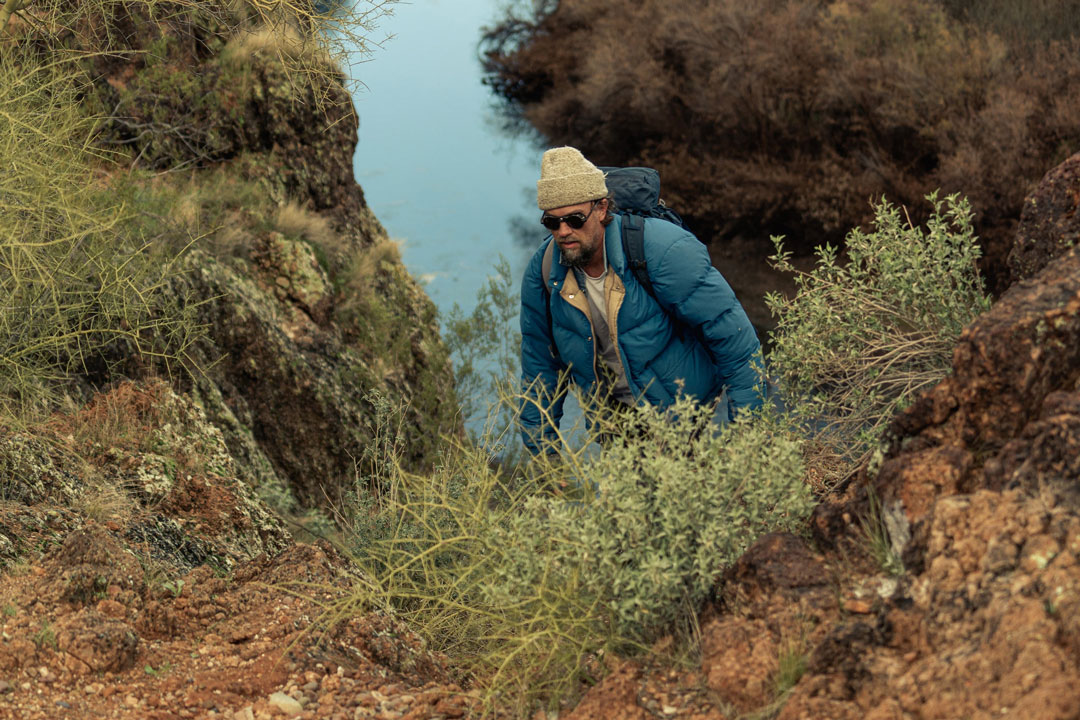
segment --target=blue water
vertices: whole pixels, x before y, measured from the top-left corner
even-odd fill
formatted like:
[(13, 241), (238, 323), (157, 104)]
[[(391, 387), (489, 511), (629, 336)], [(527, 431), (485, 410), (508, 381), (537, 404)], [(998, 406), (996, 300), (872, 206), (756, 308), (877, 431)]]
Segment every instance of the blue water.
[[(502, 3), (495, 0), (421, 0), (394, 5), (394, 15), (381, 21), (378, 32), (396, 35), (364, 63), (354, 66), (351, 73), (366, 86), (353, 97), (361, 123), (353, 168), (368, 202), (392, 238), (402, 242), (402, 258), (412, 274), (422, 281), (441, 312), (446, 313), (456, 302), (467, 311), (476, 305), (476, 292), (501, 252), (510, 261), (515, 279), (519, 278), (530, 252), (511, 236), (510, 223), (515, 218), (539, 219), (534, 198), (540, 151), (524, 140), (507, 138), (496, 126), (493, 94), (481, 84), (481, 70), (477, 48), (482, 26), (495, 23)], [(536, 242), (545, 236), (537, 221)]]

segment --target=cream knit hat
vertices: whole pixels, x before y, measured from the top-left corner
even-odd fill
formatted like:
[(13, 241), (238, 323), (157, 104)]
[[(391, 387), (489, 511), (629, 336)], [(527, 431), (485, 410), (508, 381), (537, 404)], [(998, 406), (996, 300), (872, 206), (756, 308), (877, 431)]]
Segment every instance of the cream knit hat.
[(541, 166), (541, 178), (537, 183), (537, 198), (539, 209), (546, 211), (552, 209), (574, 205), (606, 197), (608, 193), (603, 172), (590, 162), (576, 148), (565, 146), (547, 150), (543, 155)]

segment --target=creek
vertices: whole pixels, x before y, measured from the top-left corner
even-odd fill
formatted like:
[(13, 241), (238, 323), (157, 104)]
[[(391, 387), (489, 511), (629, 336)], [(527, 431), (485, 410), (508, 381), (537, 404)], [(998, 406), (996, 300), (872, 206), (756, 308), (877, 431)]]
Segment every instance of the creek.
[[(526, 219), (539, 220), (534, 197), (540, 152), (525, 140), (507, 137), (498, 127), (493, 94), (483, 84), (477, 47), (483, 26), (497, 20), (500, 4), (494, 0), (419, 0), (395, 5), (394, 15), (381, 21), (378, 32), (395, 34), (368, 61), (352, 67), (353, 77), (365, 85), (353, 96), (360, 120), (359, 140), (354, 158), (354, 171), (368, 202), (392, 238), (401, 241), (403, 261), (412, 274), (420, 280), (444, 317), (456, 303), (468, 312), (475, 306), (477, 291), (502, 253), (509, 261), (517, 281), (532, 250), (512, 238), (511, 224)], [(546, 234), (536, 221), (535, 246)]]

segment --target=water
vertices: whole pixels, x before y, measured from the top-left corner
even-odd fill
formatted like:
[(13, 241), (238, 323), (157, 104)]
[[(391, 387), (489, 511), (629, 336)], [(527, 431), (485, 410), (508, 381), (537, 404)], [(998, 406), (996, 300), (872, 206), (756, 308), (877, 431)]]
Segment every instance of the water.
[[(496, 128), (493, 93), (482, 85), (477, 46), (483, 25), (493, 24), (500, 14), (497, 0), (419, 0), (395, 5), (394, 16), (383, 20), (378, 31), (396, 34), (370, 61), (354, 66), (351, 73), (366, 86), (353, 97), (361, 123), (353, 168), (368, 202), (393, 239), (401, 240), (404, 265), (421, 281), (444, 316), (456, 303), (469, 312), (475, 305), (477, 291), (501, 253), (509, 260), (516, 280), (532, 252), (513, 238), (510, 227), (515, 218), (539, 219), (534, 198), (540, 151), (524, 140), (508, 138)], [(545, 235), (536, 223), (536, 243)]]

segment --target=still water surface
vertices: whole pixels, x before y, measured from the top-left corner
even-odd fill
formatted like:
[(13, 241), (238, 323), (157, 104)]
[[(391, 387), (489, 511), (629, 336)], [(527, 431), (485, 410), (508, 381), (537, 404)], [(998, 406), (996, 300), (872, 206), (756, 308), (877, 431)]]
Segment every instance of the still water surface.
[[(513, 218), (539, 218), (534, 199), (540, 151), (524, 140), (508, 138), (497, 129), (493, 95), (482, 83), (477, 47), (482, 26), (495, 23), (501, 3), (496, 0), (417, 0), (395, 5), (394, 15), (382, 21), (378, 30), (396, 35), (367, 62), (354, 66), (351, 73), (366, 86), (353, 97), (360, 118), (359, 140), (354, 159), (354, 171), (368, 202), (393, 239), (403, 242), (403, 260), (413, 275), (421, 280), (443, 315), (456, 303), (469, 311), (476, 303), (476, 292), (502, 252), (511, 263), (515, 278), (519, 278), (530, 252), (511, 236), (510, 223)], [(545, 236), (537, 222), (536, 242)]]

